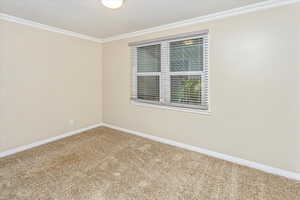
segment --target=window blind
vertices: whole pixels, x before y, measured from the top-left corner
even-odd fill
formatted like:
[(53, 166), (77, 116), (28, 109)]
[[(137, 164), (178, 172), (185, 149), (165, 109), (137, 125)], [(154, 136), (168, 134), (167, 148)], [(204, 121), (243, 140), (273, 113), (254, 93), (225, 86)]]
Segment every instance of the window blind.
[(137, 64), (138, 68), (138, 72), (160, 72), (161, 70), (161, 48), (160, 44), (156, 44), (158, 45), (154, 45), (139, 47), (137, 49), (137, 56), (138, 62)]
[(208, 32), (190, 36), (162, 40), (149, 43), (143, 43), (139, 45), (132, 46), (132, 63), (133, 67), (132, 76), (132, 100), (147, 103), (187, 108), (193, 109), (208, 110), (209, 103), (208, 94)]

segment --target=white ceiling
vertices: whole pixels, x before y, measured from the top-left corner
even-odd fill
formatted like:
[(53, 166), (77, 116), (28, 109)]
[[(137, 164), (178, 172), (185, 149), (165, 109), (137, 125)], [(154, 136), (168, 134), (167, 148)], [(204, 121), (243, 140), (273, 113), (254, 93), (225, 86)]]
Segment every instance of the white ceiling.
[(125, 5), (121, 8), (116, 10), (112, 10), (103, 6), (99, 0), (0, 0), (0, 13), (4, 13), (36, 22), (48, 25), (99, 38), (105, 38), (131, 32), (171, 23), (178, 21), (192, 18), (240, 7), (264, 1), (266, 0), (125, 0)]

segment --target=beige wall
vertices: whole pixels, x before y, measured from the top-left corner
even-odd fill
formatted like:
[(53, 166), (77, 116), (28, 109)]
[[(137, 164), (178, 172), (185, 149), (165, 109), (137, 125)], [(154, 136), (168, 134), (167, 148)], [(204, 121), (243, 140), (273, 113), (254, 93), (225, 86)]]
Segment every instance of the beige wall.
[[(18, 146), (23, 145), (65, 133), (69, 131), (74, 130), (96, 124), (102, 121), (102, 85), (101, 46), (100, 44), (38, 29), (10, 22), (0, 20), (0, 130), (0, 152)], [(70, 124), (69, 120), (75, 120), (74, 126)]]
[[(188, 144), (272, 166), (296, 172), (300, 172), (300, 44), (300, 28), (299, 24), (300, 14), (300, 4), (251, 13), (229, 18), (147, 35), (126, 40), (116, 41), (104, 44), (103, 49), (103, 61), (104, 73), (103, 82), (104, 94), (103, 98), (104, 122), (125, 128), (142, 132)], [(127, 46), (128, 42), (139, 41), (164, 36), (194, 31), (210, 29), (210, 90), (212, 114), (210, 116), (139, 106), (130, 103), (131, 77), (130, 50)]]

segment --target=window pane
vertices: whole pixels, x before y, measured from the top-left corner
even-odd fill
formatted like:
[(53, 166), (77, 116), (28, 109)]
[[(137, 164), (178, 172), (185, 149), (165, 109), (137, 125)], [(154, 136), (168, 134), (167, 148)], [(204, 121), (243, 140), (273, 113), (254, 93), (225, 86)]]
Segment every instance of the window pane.
[(180, 41), (170, 42), (170, 71), (174, 72), (179, 71), (203, 71), (203, 38), (199, 38), (197, 39), (186, 40)]
[(174, 76), (171, 76), (171, 102), (174, 103), (184, 104), (195, 105), (201, 105), (201, 76), (199, 75), (184, 75), (176, 76), (178, 75)]
[(137, 48), (137, 64), (138, 72), (160, 72), (161, 70), (161, 49), (160, 44), (156, 45), (155, 45), (140, 47)]
[(138, 76), (137, 84), (138, 94), (138, 99), (154, 101), (159, 101), (160, 97), (160, 89), (159, 76)]

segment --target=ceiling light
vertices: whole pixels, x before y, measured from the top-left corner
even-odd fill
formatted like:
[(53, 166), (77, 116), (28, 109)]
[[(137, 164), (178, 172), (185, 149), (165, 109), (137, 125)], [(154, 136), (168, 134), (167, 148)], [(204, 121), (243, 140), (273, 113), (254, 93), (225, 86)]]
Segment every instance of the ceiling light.
[(109, 8), (115, 9), (121, 7), (123, 4), (124, 0), (101, 0), (103, 5)]

